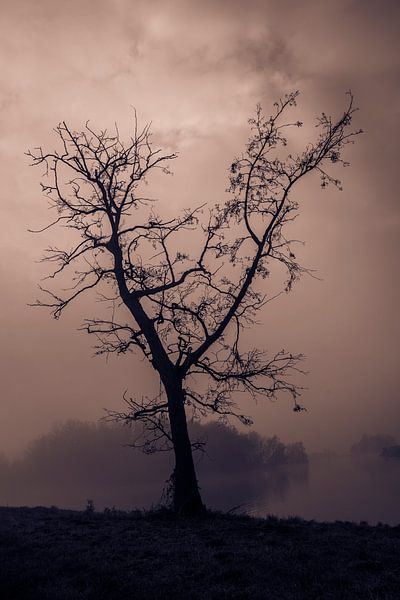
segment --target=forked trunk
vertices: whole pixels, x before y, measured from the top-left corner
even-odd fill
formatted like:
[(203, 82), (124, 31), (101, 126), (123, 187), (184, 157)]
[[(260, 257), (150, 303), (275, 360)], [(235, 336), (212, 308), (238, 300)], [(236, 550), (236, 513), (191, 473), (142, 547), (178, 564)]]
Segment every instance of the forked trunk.
[(205, 513), (205, 507), (202, 501), (199, 489), (193, 460), (192, 449), (188, 432), (186, 416), (184, 404), (184, 394), (181, 381), (179, 380), (172, 380), (165, 386), (168, 400), (170, 425), (175, 457), (175, 466), (173, 476), (173, 506), (175, 511), (180, 514), (189, 515), (199, 515)]

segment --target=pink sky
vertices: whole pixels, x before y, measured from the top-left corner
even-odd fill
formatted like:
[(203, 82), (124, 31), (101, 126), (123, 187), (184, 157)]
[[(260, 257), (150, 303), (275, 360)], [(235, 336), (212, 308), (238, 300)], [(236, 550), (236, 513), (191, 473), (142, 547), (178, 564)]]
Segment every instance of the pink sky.
[(355, 123), (367, 132), (346, 153), (353, 166), (342, 173), (344, 192), (322, 191), (315, 179), (300, 189), (301, 213), (296, 225), (296, 237), (306, 241), (301, 261), (316, 271), (322, 282), (307, 277), (288, 295), (267, 309), (251, 341), (273, 351), (283, 348), (308, 355), (305, 402), (307, 413), (293, 414), (289, 400), (245, 409), (256, 418), (255, 429), (268, 435), (278, 434), (284, 441), (303, 440), (310, 449), (329, 447), (345, 448), (363, 433), (386, 432), (399, 438), (398, 353), (399, 327), (398, 309), (399, 211), (397, 188), (399, 124), (399, 5), (397, 1), (342, 0), (332, 3), (308, 0), (186, 1), (89, 0), (51, 1), (4, 0), (0, 28), (1, 220), (1, 357), (0, 452), (15, 453), (33, 437), (68, 418), (95, 419), (102, 415), (102, 407), (118, 408), (123, 390), (149, 390), (154, 385), (153, 372), (132, 355), (122, 358), (92, 358), (91, 340), (77, 329), (84, 317), (96, 316), (95, 297), (87, 297), (54, 322), (46, 311), (27, 307), (36, 297), (36, 286), (45, 269), (38, 261), (49, 238), (28, 234), (27, 229), (45, 224), (49, 216), (39, 188), (40, 172), (29, 167), (24, 151), (36, 145), (54, 148), (53, 127), (62, 119), (78, 130), (89, 118), (94, 126), (107, 127), (118, 121), (121, 132), (128, 134), (134, 105), (142, 123), (152, 119), (156, 140), (181, 155), (174, 165), (174, 176), (149, 188), (169, 210), (223, 199), (227, 182), (227, 167), (246, 141), (246, 121), (259, 101), (267, 109), (281, 94), (298, 88), (302, 93), (297, 116), (306, 122), (304, 136), (313, 135), (313, 118), (321, 111), (338, 113), (345, 107), (345, 91), (351, 87), (360, 110)]

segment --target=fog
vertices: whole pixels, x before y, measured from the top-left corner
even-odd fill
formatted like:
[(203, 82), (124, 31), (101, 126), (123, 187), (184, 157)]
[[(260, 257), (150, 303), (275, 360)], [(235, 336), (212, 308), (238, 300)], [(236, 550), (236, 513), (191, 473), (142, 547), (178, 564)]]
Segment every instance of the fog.
[[(37, 297), (36, 285), (46, 273), (40, 259), (51, 237), (30, 235), (27, 230), (47, 224), (49, 215), (39, 187), (40, 174), (29, 167), (24, 151), (39, 145), (53, 149), (52, 128), (63, 119), (79, 130), (89, 118), (95, 127), (110, 127), (117, 121), (123, 137), (129, 135), (134, 105), (142, 123), (152, 120), (156, 140), (165, 148), (179, 151), (172, 178), (150, 181), (147, 192), (162, 201), (161, 208), (168, 213), (206, 201), (211, 204), (225, 198), (228, 167), (247, 139), (247, 121), (259, 101), (267, 110), (280, 95), (297, 88), (302, 92), (295, 117), (305, 122), (303, 143), (314, 133), (314, 117), (323, 111), (341, 114), (350, 87), (360, 108), (354, 123), (366, 132), (346, 154), (352, 165), (342, 174), (344, 192), (322, 191), (314, 179), (299, 190), (300, 214), (294, 225), (295, 237), (307, 243), (299, 251), (299, 260), (320, 278), (304, 278), (291, 293), (268, 305), (256, 328), (248, 334), (249, 343), (274, 353), (282, 348), (305, 354), (302, 403), (308, 411), (294, 414), (290, 399), (283, 396), (275, 402), (254, 405), (243, 399), (243, 411), (254, 418), (254, 430), (267, 438), (277, 436), (288, 444), (301, 440), (310, 454), (329, 448), (343, 456), (362, 434), (381, 431), (398, 441), (400, 416), (398, 369), (399, 227), (400, 223), (397, 176), (399, 128), (399, 3), (393, 0), (343, 0), (333, 3), (315, 1), (211, 1), (73, 0), (68, 3), (20, 0), (4, 0), (0, 28), (1, 223), (0, 370), (2, 389), (0, 408), (0, 452), (9, 460), (26, 470), (26, 481), (2, 490), (1, 502), (60, 504), (83, 508), (88, 497), (102, 505), (137, 506), (157, 502), (171, 467), (167, 457), (142, 457), (140, 464), (128, 449), (121, 450), (121, 463), (128, 472), (131, 459), (138, 470), (130, 483), (102, 483), (102, 465), (108, 461), (105, 449), (99, 465), (90, 468), (99, 480), (91, 489), (83, 476), (71, 487), (50, 464), (35, 476), (27, 465), (24, 450), (29, 441), (54, 430), (56, 424), (71, 419), (95, 422), (107, 409), (120, 410), (123, 392), (146, 394), (158, 389), (153, 370), (132, 355), (109, 359), (93, 357), (92, 340), (78, 330), (84, 318), (99, 315), (96, 295), (84, 297), (55, 322), (46, 312), (26, 306)], [(227, 463), (212, 475), (213, 462), (205, 456), (197, 462), (206, 500), (221, 508), (244, 503), (257, 511), (297, 512), (315, 518), (380, 519), (379, 507), (384, 507), (382, 519), (395, 520), (390, 502), (398, 491), (397, 462), (384, 463), (378, 458), (311, 458), (308, 471), (284, 468), (264, 476), (232, 480)], [(69, 247), (68, 231), (57, 231), (59, 242)]]
[[(112, 507), (128, 510), (169, 504), (169, 480), (173, 469), (172, 452), (164, 451), (148, 454), (132, 446), (141, 435), (135, 434), (127, 427), (102, 423), (87, 423), (70, 421), (31, 442), (20, 459), (12, 462), (3, 459), (0, 463), (0, 503), (12, 505), (54, 505), (64, 508), (84, 509), (90, 499), (99, 510)], [(283, 494), (297, 478), (288, 474), (288, 467), (295, 467), (306, 476), (308, 457), (301, 443), (285, 444), (276, 437), (266, 439), (254, 433), (241, 434), (236, 429), (216, 423), (203, 424), (191, 423), (191, 438), (197, 442), (200, 449), (195, 452), (196, 465), (203, 492), (210, 507), (221, 509), (232, 509), (240, 505), (247, 506), (250, 500)]]
[[(195, 422), (191, 427), (192, 439), (206, 444), (194, 454), (203, 498), (209, 508), (259, 516), (299, 516), (306, 519), (325, 521), (366, 521), (371, 524), (384, 523), (395, 525), (400, 523), (398, 500), (400, 492), (400, 446), (392, 446), (396, 441), (388, 435), (361, 436), (345, 456), (327, 452), (308, 456), (302, 443), (284, 444), (278, 437), (264, 438), (255, 433), (239, 433), (236, 429), (216, 423), (204, 425)], [(97, 510), (127, 510), (156, 508), (169, 505), (170, 477), (173, 465), (171, 452), (146, 453), (131, 446), (136, 437), (130, 428), (113, 424), (70, 421), (31, 442), (20, 459), (16, 461), (0, 460), (0, 505), (54, 506), (82, 510), (91, 505)], [(397, 449), (397, 456), (390, 458), (383, 456), (387, 444)]]

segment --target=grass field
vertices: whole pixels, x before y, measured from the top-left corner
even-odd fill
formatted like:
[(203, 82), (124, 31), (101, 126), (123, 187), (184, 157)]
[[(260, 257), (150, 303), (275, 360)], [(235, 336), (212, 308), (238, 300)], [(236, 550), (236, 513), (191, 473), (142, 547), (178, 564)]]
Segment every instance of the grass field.
[(329, 524), (295, 519), (282, 520), (272, 517), (264, 519), (214, 513), (198, 519), (180, 519), (165, 511), (142, 513), (70, 511), (53, 508), (20, 508), (0, 507), (0, 599), (5, 600), (117, 600), (165, 599), (212, 600), (302, 599), (379, 600), (400, 599), (400, 527), (378, 526), (339, 522)]

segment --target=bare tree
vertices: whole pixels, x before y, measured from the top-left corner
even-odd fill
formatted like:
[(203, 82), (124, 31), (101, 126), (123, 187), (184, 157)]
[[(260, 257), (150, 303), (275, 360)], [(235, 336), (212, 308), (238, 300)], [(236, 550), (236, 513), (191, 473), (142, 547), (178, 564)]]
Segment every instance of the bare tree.
[[(145, 449), (172, 447), (176, 456), (173, 477), (173, 502), (175, 510), (185, 513), (198, 513), (204, 510), (196, 476), (187, 426), (187, 411), (195, 415), (215, 414), (223, 418), (234, 415), (246, 424), (251, 420), (239, 412), (235, 400), (241, 391), (247, 398), (275, 398), (281, 391), (292, 395), (295, 410), (302, 410), (298, 400), (300, 389), (290, 378), (298, 371), (301, 357), (282, 350), (270, 356), (258, 349), (243, 350), (243, 331), (254, 324), (257, 314), (272, 297), (264, 292), (274, 264), (281, 266), (286, 274), (283, 291), (290, 291), (294, 282), (307, 270), (297, 262), (285, 228), (296, 216), (298, 205), (292, 196), (297, 183), (314, 170), (320, 176), (322, 186), (341, 184), (325, 168), (332, 163), (347, 164), (342, 158), (342, 150), (359, 132), (350, 129), (354, 109), (352, 94), (342, 116), (336, 122), (324, 114), (318, 119), (319, 137), (299, 154), (285, 154), (287, 129), (303, 125), (284, 121), (285, 112), (296, 104), (297, 91), (275, 103), (272, 116), (266, 117), (259, 105), (254, 118), (250, 119), (250, 137), (244, 151), (230, 166), (228, 198), (224, 203), (210, 207), (202, 205), (171, 218), (156, 212), (154, 201), (141, 195), (142, 185), (153, 171), (169, 172), (168, 164), (177, 157), (153, 148), (149, 126), (138, 129), (136, 118), (132, 138), (123, 144), (117, 126), (114, 133), (96, 131), (87, 123), (82, 132), (72, 131), (64, 121), (55, 130), (61, 144), (60, 151), (46, 152), (40, 148), (27, 152), (34, 165), (45, 165), (47, 177), (41, 188), (58, 215), (45, 229), (59, 225), (76, 232), (76, 242), (71, 249), (47, 248), (44, 260), (55, 264), (50, 280), (69, 272), (72, 286), (65, 295), (40, 286), (44, 295), (35, 305), (50, 307), (55, 318), (59, 318), (66, 307), (84, 293), (95, 288), (114, 305), (110, 318), (86, 320), (85, 329), (98, 338), (97, 353), (124, 353), (135, 348), (150, 362), (160, 377), (160, 394), (153, 398), (125, 398), (127, 409), (113, 416), (128, 422), (144, 421), (147, 433)], [(178, 248), (187, 247), (187, 238), (196, 240), (199, 249), (196, 255)]]

